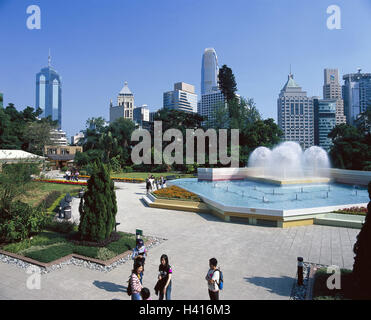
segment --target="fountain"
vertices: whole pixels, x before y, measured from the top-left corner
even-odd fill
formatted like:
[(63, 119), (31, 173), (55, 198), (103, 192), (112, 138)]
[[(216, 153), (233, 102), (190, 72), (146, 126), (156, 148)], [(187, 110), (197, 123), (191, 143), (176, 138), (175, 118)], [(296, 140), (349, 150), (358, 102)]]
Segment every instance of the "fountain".
[(198, 168), (198, 179), (187, 178), (169, 181), (169, 185), (176, 185), (197, 194), (210, 208), (211, 212), (215, 212), (227, 221), (244, 218), (248, 219), (249, 223), (268, 222), (273, 225), (283, 227), (312, 224), (315, 220), (325, 213), (353, 206), (366, 206), (369, 198), (366, 188), (353, 186), (356, 183), (365, 186), (371, 178), (371, 173), (356, 172), (348, 170), (331, 169), (329, 159), (326, 151), (319, 147), (313, 146), (303, 151), (299, 144), (295, 142), (284, 142), (273, 148), (259, 147), (254, 150), (248, 160), (248, 167), (242, 168)]
[(265, 147), (257, 147), (249, 157), (248, 167), (253, 169), (249, 178), (259, 181), (277, 184), (279, 185), (286, 184), (323, 183), (328, 183), (330, 180), (328, 171), (330, 164), (326, 151), (320, 147), (316, 146), (312, 146), (304, 152), (298, 143), (289, 141), (281, 144), (271, 150)]

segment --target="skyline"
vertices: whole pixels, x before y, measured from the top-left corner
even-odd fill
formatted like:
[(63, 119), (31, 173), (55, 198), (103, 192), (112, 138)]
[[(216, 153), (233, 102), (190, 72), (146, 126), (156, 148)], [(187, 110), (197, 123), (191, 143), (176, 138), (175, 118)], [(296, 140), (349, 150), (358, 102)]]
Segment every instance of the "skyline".
[[(112, 0), (106, 7), (99, 1), (82, 1), (76, 4), (71, 1), (49, 3), (45, 1), (34, 1), (41, 9), (41, 30), (27, 30), (26, 25), (26, 8), (33, 2), (22, 0), (15, 3), (8, 0), (0, 0), (0, 33), (4, 47), (0, 52), (0, 65), (1, 75), (11, 75), (0, 77), (0, 90), (4, 95), (4, 107), (13, 102), (19, 111), (27, 106), (35, 107), (35, 74), (47, 64), (48, 50), (51, 49), (52, 65), (61, 76), (63, 85), (62, 129), (66, 131), (69, 137), (84, 129), (87, 118), (102, 116), (109, 121), (109, 101), (115, 99), (126, 80), (135, 96), (136, 107), (147, 103), (151, 112), (161, 108), (163, 95), (175, 82), (185, 82), (195, 86), (199, 101), (201, 97), (201, 60), (205, 48), (214, 47), (218, 56), (219, 67), (226, 63), (235, 74), (239, 95), (253, 99), (264, 118), (273, 118), (277, 123), (276, 100), (286, 81), (290, 66), (295, 80), (310, 96), (322, 96), (323, 68), (338, 68), (342, 85), (342, 75), (356, 72), (359, 66), (363, 72), (371, 72), (371, 43), (367, 43), (367, 30), (371, 30), (371, 1), (361, 0), (352, 2), (336, 1), (341, 10), (342, 30), (330, 30), (326, 29), (327, 9), (334, 1), (315, 1), (307, 4), (290, 1), (248, 1), (234, 1), (226, 5), (226, 1), (187, 1), (187, 6), (181, 1), (171, 1), (132, 3), (128, 1)], [(226, 25), (220, 26), (220, 12), (229, 19)], [(121, 13), (130, 12), (124, 25), (120, 24)]]

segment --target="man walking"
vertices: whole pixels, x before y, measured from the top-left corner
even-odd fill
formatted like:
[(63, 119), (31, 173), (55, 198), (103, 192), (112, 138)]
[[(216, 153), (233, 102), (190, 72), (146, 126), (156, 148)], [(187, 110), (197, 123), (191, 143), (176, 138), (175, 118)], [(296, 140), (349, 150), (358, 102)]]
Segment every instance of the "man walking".
[(207, 280), (208, 284), (208, 289), (210, 300), (219, 300), (219, 290), (220, 272), (218, 272), (217, 265), (217, 261), (214, 257), (209, 260), (209, 266), (210, 268), (205, 278)]

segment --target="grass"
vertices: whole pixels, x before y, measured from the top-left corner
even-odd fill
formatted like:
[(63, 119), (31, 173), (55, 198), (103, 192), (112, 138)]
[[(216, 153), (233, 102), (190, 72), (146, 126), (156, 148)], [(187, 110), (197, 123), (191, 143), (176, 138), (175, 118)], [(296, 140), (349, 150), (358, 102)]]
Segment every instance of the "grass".
[(69, 235), (51, 231), (45, 231), (33, 237), (19, 242), (6, 245), (1, 248), (5, 251), (11, 252), (23, 256), (31, 258), (40, 262), (47, 263), (56, 260), (73, 253), (101, 260), (108, 260), (135, 247), (135, 235), (119, 232), (120, 239), (107, 245), (106, 247), (92, 247), (79, 245), (75, 245), (68, 240)]
[(327, 273), (327, 268), (322, 268), (316, 271), (315, 278), (313, 289), (313, 300), (348, 300), (354, 298), (354, 293), (352, 275), (352, 270), (345, 269), (341, 269), (341, 279), (340, 283), (341, 289), (333, 289), (331, 290), (327, 288), (327, 279), (332, 275)]
[(72, 195), (73, 194), (77, 194), (81, 189), (81, 187), (73, 185), (64, 185), (48, 183), (36, 182), (31, 182), (29, 191), (20, 198), (20, 200), (32, 206), (38, 205), (41, 201), (47, 197), (47, 195), (54, 191), (59, 191), (64, 194), (68, 192)]

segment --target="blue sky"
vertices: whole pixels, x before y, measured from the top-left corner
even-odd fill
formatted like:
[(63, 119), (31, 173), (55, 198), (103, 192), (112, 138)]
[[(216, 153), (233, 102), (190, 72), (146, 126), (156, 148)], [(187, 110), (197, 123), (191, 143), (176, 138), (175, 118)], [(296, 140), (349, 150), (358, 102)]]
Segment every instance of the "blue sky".
[[(338, 68), (341, 74), (355, 72), (359, 66), (365, 72), (371, 72), (371, 0), (170, 0), (38, 0), (0, 0), (0, 92), (4, 92), (4, 104), (13, 103), (20, 109), (35, 105), (35, 75), (43, 67), (47, 65), (48, 49), (52, 51), (52, 65), (62, 77), (63, 94), (62, 127), (70, 136), (85, 128), (85, 122), (88, 118), (102, 116), (109, 121), (109, 99), (115, 102), (125, 80), (134, 94), (136, 105), (148, 104), (152, 111), (162, 107), (162, 93), (172, 89), (175, 82), (183, 81), (195, 85), (199, 95), (200, 89), (202, 53), (206, 47), (215, 47), (220, 65), (227, 64), (235, 73), (239, 95), (253, 98), (263, 116), (276, 119), (276, 100), (281, 89), (286, 82), (290, 64), (296, 81), (311, 96), (322, 96), (323, 72), (324, 67)], [(30, 30), (26, 28), (27, 7), (34, 4), (41, 7), (41, 30)], [(326, 26), (328, 5), (337, 4), (341, 10), (341, 30), (329, 30)]]

